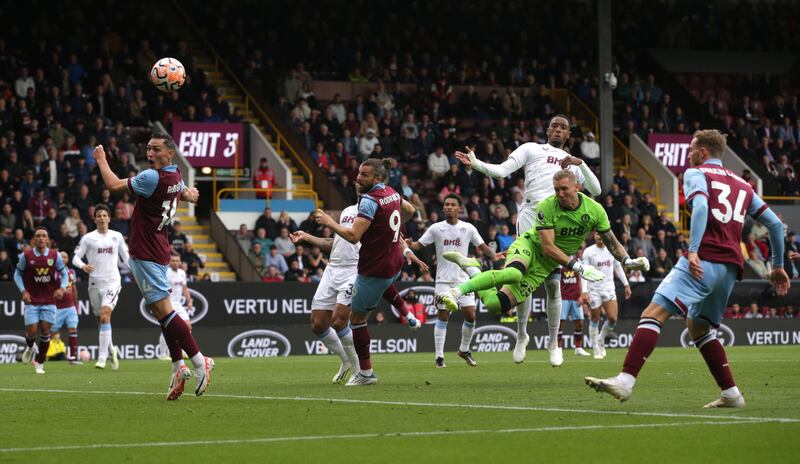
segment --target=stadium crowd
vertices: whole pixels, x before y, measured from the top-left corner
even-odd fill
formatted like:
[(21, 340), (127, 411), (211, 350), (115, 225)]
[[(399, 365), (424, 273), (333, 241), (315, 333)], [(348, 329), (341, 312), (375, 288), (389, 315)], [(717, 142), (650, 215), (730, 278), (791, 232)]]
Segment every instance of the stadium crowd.
[[(131, 22), (146, 17), (138, 10), (145, 5), (121, 4), (110, 14), (102, 10), (84, 9), (78, 13), (66, 3), (48, 5), (47, 9), (36, 10), (33, 6), (18, 5), (20, 14), (27, 14), (29, 29), (9, 28), (0, 34), (0, 280), (11, 280), (18, 255), (30, 243), (35, 227), (46, 226), (53, 246), (72, 254), (81, 237), (95, 228), (93, 213), (96, 204), (107, 204), (112, 212), (111, 228), (127, 237), (134, 200), (129, 194), (113, 197), (105, 187), (91, 155), (95, 145), (103, 145), (118, 176), (122, 178), (138, 173), (137, 158), (143, 159), (151, 120), (161, 121), (168, 125), (175, 119), (206, 121), (233, 120), (237, 118), (201, 72), (193, 73), (193, 59), (187, 55), (185, 42), (178, 42), (173, 49), (147, 27), (133, 27)], [(180, 93), (161, 94), (148, 81), (149, 69), (161, 55), (178, 57), (188, 69), (188, 81)], [(175, 251), (180, 252), (188, 274), (194, 278), (210, 278), (199, 274), (203, 263), (177, 225), (171, 236)], [(71, 29), (69, 25), (77, 13), (89, 24), (102, 24), (103, 28)], [(52, 14), (65, 18), (63, 23), (51, 23)], [(80, 279), (86, 277), (81, 270), (76, 270)]]

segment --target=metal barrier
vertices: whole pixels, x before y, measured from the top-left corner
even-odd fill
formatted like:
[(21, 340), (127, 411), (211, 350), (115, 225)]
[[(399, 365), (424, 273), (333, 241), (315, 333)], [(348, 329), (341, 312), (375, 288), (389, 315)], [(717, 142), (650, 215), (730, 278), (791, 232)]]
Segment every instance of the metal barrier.
[(302, 197), (307, 197), (313, 199), (315, 206), (319, 208), (319, 201), (318, 194), (313, 189), (291, 189), (269, 188), (224, 188), (214, 193), (214, 211), (219, 211), (219, 201), (221, 200), (224, 193), (233, 193), (234, 198), (238, 198), (238, 194), (242, 192), (261, 193), (265, 194), (265, 208), (270, 206), (271, 199), (270, 194), (283, 192), (292, 193), (293, 198)]
[(197, 26), (177, 0), (173, 0), (172, 3), (181, 14), (189, 27), (202, 42), (208, 50), (212, 53), (214, 61), (214, 71), (218, 73), (222, 69), (241, 91), (244, 97), (245, 114), (249, 113), (251, 109), (255, 112), (268, 127), (270, 131), (270, 135), (274, 138), (275, 148), (279, 152), (284, 149), (290, 154), (293, 160), (299, 164), (301, 168), (307, 176), (309, 185), (314, 185), (313, 172), (292, 146), (285, 138), (279, 130), (277, 126), (243, 84), (237, 77), (228, 64), (220, 55), (212, 44), (208, 41), (203, 33)]
[(225, 258), (237, 275), (242, 281), (251, 282), (261, 281), (261, 275), (251, 262), (247, 254), (249, 250), (243, 250), (233, 235), (229, 232), (215, 211), (210, 214), (210, 235), (219, 248)]

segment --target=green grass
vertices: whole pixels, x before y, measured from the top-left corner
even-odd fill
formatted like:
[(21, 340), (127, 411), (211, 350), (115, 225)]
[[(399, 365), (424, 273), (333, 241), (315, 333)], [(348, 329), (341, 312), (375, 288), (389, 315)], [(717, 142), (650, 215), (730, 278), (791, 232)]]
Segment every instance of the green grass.
[[(609, 350), (607, 360), (578, 359), (566, 352), (566, 365), (555, 370), (546, 363), (546, 353), (530, 351), (526, 363), (514, 366), (509, 353), (475, 354), (480, 366), (471, 369), (452, 353), (447, 354), (448, 369), (434, 369), (431, 354), (377, 355), (373, 361), (381, 382), (376, 386), (347, 388), (328, 383), (338, 364), (334, 357), (294, 357), (263, 360), (219, 359), (208, 395), (197, 399), (189, 390), (178, 402), (165, 402), (169, 364), (156, 361), (125, 361), (118, 372), (96, 371), (91, 365), (70, 366), (57, 362), (48, 363), (46, 376), (36, 376), (31, 366), (0, 365), (0, 462), (238, 462), (250, 458), (267, 458), (274, 462), (506, 462), (675, 462), (796, 462), (800, 429), (800, 347), (735, 347), (728, 352), (737, 379), (747, 401), (746, 410), (704, 410), (700, 408), (719, 394), (701, 357), (692, 349), (658, 349), (643, 370), (635, 395), (624, 405), (591, 390), (583, 384), (583, 376), (611, 376), (619, 370), (625, 350)], [(174, 442), (227, 441), (214, 444), (175, 444)], [(111, 449), (92, 445), (128, 444)], [(475, 408), (479, 405), (497, 405), (505, 408)], [(426, 403), (408, 405), (384, 402)], [(443, 432), (436, 435), (415, 432)]]

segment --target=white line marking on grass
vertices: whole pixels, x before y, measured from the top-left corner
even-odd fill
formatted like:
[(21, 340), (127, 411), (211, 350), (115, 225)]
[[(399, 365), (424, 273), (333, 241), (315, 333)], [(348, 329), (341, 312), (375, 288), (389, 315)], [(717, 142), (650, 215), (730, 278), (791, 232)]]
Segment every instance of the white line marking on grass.
[(70, 450), (165, 447), (182, 446), (211, 445), (234, 445), (302, 441), (312, 441), (338, 439), (359, 439), (405, 437), (419, 437), (488, 434), (522, 433), (543, 432), (576, 431), (602, 429), (630, 429), (689, 426), (698, 425), (718, 426), (723, 425), (738, 425), (770, 422), (768, 421), (738, 421), (703, 421), (639, 424), (599, 425), (571, 426), (547, 426), (532, 428), (487, 429), (404, 432), (393, 432), (362, 434), (266, 437), (247, 439), (230, 439), (191, 441), (160, 442), (124, 443), (107, 443), (80, 445), (61, 445), (34, 447), (0, 448), (0, 452), (5, 453), (30, 452), (46, 452)]
[[(655, 412), (618, 411), (545, 407), (483, 404), (468, 404), (421, 402), (407, 402), (340, 398), (294, 397), (246, 395), (224, 394), (205, 394), (206, 397), (229, 399), (243, 399), (269, 401), (319, 402), (353, 404), (367, 404), (396, 406), (496, 410), (547, 412), (596, 414), (601, 415), (616, 415), (697, 419), (734, 420), (751, 422), (770, 422), (791, 423), (800, 422), (798, 418), (780, 418), (722, 415)], [(116, 395), (147, 396), (166, 396), (162, 393), (135, 391), (90, 391), (55, 389), (36, 389), (0, 388), (0, 391), (31, 393), (29, 392), (77, 394)]]

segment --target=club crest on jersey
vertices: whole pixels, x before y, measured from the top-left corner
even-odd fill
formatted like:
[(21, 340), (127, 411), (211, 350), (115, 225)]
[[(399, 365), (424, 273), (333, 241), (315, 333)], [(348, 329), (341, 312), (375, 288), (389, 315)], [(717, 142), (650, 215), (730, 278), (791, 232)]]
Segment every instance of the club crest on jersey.
[(581, 221), (583, 222), (587, 222), (591, 219), (590, 218), (588, 214), (583, 214), (581, 217)]
[(53, 266), (54, 262), (54, 260), (52, 259), (47, 259), (47, 262), (48, 266)]

